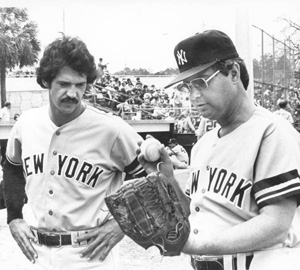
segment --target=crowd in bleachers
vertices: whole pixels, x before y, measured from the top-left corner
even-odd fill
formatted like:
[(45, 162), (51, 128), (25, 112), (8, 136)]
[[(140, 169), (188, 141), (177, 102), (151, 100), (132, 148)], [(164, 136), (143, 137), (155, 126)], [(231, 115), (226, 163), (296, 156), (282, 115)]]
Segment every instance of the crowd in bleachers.
[(198, 125), (197, 121), (196, 112), (192, 111), (191, 108), (188, 95), (185, 94), (177, 90), (176, 88), (171, 91), (167, 92), (162, 88), (156, 87), (154, 84), (149, 86), (143, 83), (139, 77), (133, 78), (120, 77), (107, 75), (89, 87), (85, 94), (85, 98), (95, 105), (99, 105), (108, 112), (118, 115), (125, 120), (156, 120), (175, 120), (175, 131), (179, 133), (194, 133)]
[[(98, 66), (99, 72), (99, 76), (94, 84), (89, 87), (85, 94), (85, 99), (110, 113), (118, 115), (125, 120), (162, 120), (174, 120), (175, 124), (174, 127), (176, 133), (197, 133), (201, 118), (195, 110), (191, 107), (188, 94), (179, 91), (176, 87), (167, 92), (164, 88), (157, 87), (154, 85), (145, 85), (139, 77), (119, 76), (111, 76), (107, 69), (107, 64), (102, 63), (103, 59), (100, 57)], [(286, 110), (290, 112), (294, 119), (294, 126), (300, 133), (300, 99), (298, 91), (287, 91), (287, 97), (288, 105)], [(274, 98), (274, 96), (269, 89), (259, 98), (255, 97), (256, 103), (268, 109), (273, 112), (278, 109), (277, 102), (283, 96)]]

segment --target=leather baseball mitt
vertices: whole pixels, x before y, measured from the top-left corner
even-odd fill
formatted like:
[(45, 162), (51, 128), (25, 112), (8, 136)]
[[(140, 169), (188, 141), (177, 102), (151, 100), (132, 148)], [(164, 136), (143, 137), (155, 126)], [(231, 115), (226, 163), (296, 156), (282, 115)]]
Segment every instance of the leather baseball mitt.
[(190, 226), (188, 218), (180, 201), (172, 185), (159, 173), (151, 173), (146, 177), (140, 178), (130, 183), (123, 186), (115, 193), (105, 198), (106, 205), (114, 217), (125, 234), (142, 247), (146, 249), (152, 246), (157, 246), (162, 256), (175, 256), (180, 255), (182, 249), (189, 236)]

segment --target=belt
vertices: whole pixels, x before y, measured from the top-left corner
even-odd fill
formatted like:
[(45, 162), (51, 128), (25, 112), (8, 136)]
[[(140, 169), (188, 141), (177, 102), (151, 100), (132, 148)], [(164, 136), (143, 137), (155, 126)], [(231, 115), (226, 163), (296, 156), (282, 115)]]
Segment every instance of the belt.
[(88, 232), (88, 230), (86, 231), (82, 231), (66, 233), (62, 232), (63, 233), (57, 232), (47, 232), (36, 230), (38, 229), (31, 228), (32, 233), (34, 234), (39, 244), (51, 247), (59, 247), (67, 245), (79, 246), (86, 245), (88, 241), (84, 241), (80, 243), (74, 243), (75, 238), (76, 238)]
[[(224, 268), (224, 259), (219, 257), (204, 257), (204, 259), (201, 259), (201, 256), (197, 257), (199, 258), (191, 257), (191, 263), (194, 269), (197, 270), (223, 270)], [(253, 255), (249, 255), (247, 256), (246, 257), (246, 266), (245, 264), (246, 269), (249, 269), (251, 262), (253, 258)], [(236, 269), (239, 270), (237, 266), (237, 258), (235, 257), (233, 258), (232, 259), (232, 269)]]
[(35, 235), (36, 235), (37, 239), (39, 244), (46, 245), (44, 246), (59, 247), (65, 245), (71, 245), (72, 243), (72, 239), (71, 234), (64, 234), (48, 233), (44, 233), (37, 231)]

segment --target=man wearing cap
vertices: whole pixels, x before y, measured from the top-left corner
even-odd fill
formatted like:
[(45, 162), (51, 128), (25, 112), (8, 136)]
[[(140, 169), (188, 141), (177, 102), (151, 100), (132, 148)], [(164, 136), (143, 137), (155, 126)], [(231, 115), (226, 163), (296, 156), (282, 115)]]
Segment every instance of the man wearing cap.
[(174, 138), (171, 138), (168, 142), (168, 147), (167, 145), (166, 149), (169, 155), (173, 165), (175, 169), (185, 169), (188, 167), (189, 163), (189, 157), (187, 152), (183, 146), (177, 143), (179, 142)]
[[(175, 187), (189, 216), (191, 228), (189, 237), (182, 252), (192, 255), (192, 263), (195, 269), (216, 270), (223, 269), (252, 270), (299, 269), (300, 261), (300, 212), (298, 207), (300, 202), (300, 141), (298, 133), (289, 123), (263, 108), (256, 105), (246, 92), (249, 80), (246, 67), (230, 38), (219, 30), (208, 30), (179, 42), (174, 52), (180, 73), (167, 87), (180, 82), (186, 85), (181, 89), (188, 89), (191, 102), (202, 116), (217, 121), (220, 126), (207, 133), (197, 141), (192, 150), (190, 165), (191, 171), (184, 193), (180, 188), (175, 178), (169, 156), (162, 146), (161, 151), (160, 170)], [(142, 154), (138, 158), (148, 172), (154, 171), (156, 167), (149, 163), (145, 163)]]

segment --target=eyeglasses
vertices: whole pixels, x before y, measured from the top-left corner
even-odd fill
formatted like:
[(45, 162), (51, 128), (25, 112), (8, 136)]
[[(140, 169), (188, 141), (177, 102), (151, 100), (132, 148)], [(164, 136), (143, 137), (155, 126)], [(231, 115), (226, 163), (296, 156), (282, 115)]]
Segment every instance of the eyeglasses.
[(208, 78), (206, 79), (202, 78), (198, 78), (194, 79), (189, 82), (185, 82), (181, 85), (180, 90), (186, 92), (190, 92), (191, 90), (191, 86), (200, 91), (202, 91), (208, 88), (208, 82), (214, 78), (220, 71), (221, 70), (218, 70)]

